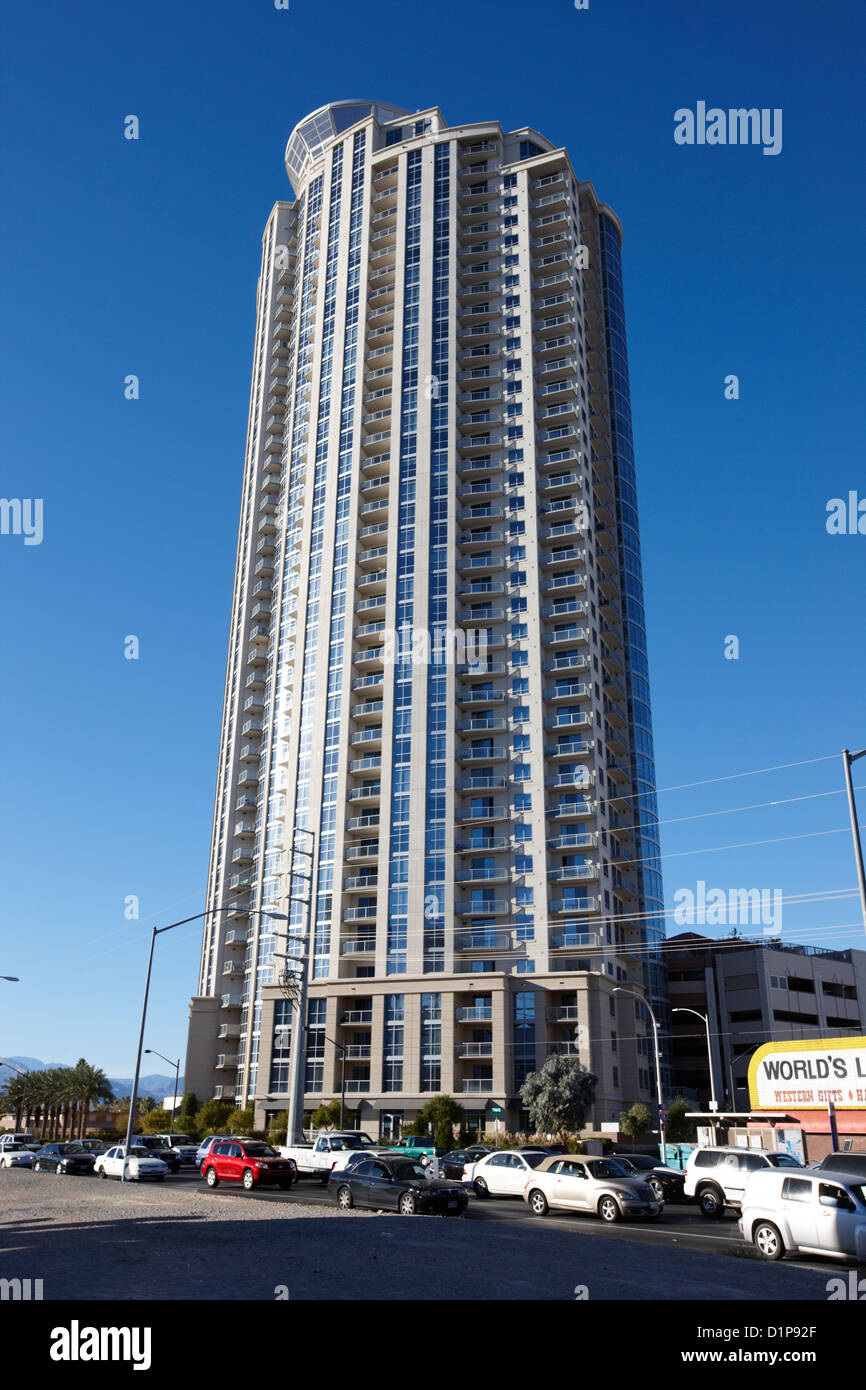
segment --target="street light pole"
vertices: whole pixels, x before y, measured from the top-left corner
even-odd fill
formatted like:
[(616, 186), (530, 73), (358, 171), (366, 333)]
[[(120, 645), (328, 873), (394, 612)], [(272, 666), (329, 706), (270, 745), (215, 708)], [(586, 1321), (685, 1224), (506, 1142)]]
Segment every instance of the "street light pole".
[(170, 1065), (175, 1065), (176, 1075), (176, 1080), (173, 1097), (169, 1134), (170, 1138), (173, 1134), (173, 1124), (177, 1100), (177, 1096), (179, 1081), (179, 1072), (180, 1058), (178, 1058), (176, 1063), (172, 1064), (170, 1060), (153, 1049), (145, 1049), (145, 1053), (151, 1055), (155, 1055), (159, 1057)]
[(843, 759), (851, 825), (858, 879), (864, 930), (866, 930), (866, 875), (858, 822), (851, 771), (851, 765), (859, 759), (866, 756), (866, 748), (854, 754), (843, 748)]
[[(150, 945), (135, 1067), (125, 1145), (125, 1150), (121, 1173), (121, 1181), (127, 1181), (128, 1154), (131, 1146), (138, 1092), (144, 1034), (155, 941), (157, 936), (183, 925), (228, 910), (228, 904), (219, 907), (211, 908), (161, 928), (153, 927)], [(266, 909), (259, 909), (256, 915), (275, 916), (281, 915)]]
[(709, 1023), (709, 1015), (704, 1015), (695, 1009), (684, 1007), (674, 1007), (670, 1012), (685, 1012), (693, 1014), (703, 1020), (706, 1028), (709, 1073), (711, 1097), (711, 1110), (717, 1110), (717, 1102), (714, 1084), (714, 1076)]
[(663, 1164), (667, 1162), (666, 1145), (666, 1137), (667, 1125), (663, 1102), (660, 1061), (659, 1032), (656, 1018), (654, 1012), (643, 996), (635, 991), (621, 987), (614, 987), (613, 993), (622, 992), (637, 998), (646, 1009), (652, 1023), (654, 1035), (655, 1065), (659, 1128), (659, 1142), (660, 1156)]

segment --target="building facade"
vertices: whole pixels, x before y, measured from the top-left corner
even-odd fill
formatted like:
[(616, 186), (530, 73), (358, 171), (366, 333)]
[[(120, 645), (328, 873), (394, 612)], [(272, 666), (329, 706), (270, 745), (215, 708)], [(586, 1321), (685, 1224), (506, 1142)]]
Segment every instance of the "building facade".
[[(735, 1111), (749, 1108), (748, 1067), (753, 1053), (763, 1044), (831, 1037), (850, 1038), (862, 1033), (866, 995), (866, 951), (852, 949), (840, 951), (770, 940), (765, 943), (712, 939), (688, 932), (669, 939), (666, 954), (671, 1009), (691, 1008), (709, 1018), (714, 1084), (719, 1105)], [(671, 1059), (676, 1087), (696, 1096), (705, 1107), (711, 1096), (706, 1029), (693, 1015), (671, 1013)]]
[(506, 133), (495, 121), (450, 128), (437, 108), (412, 114), (370, 102), (336, 102), (306, 117), (290, 136), (285, 159), (295, 198), (275, 205), (264, 233), (245, 469), (200, 978), (191, 1011), (186, 1088), (255, 1106), (258, 1119), (286, 1110), (295, 1015), (283, 984), (306, 958), (305, 1107), (345, 1094), (367, 1128), (391, 1134), (436, 1092), (454, 1094), (479, 1126), (495, 1111), (513, 1128), (522, 1123), (519, 1085), (554, 1052), (577, 1057), (599, 1076), (594, 1121), (610, 1121), (635, 1100), (654, 1095), (652, 1037), (643, 1003), (615, 987), (642, 994), (664, 1016), (663, 912), (618, 219), (576, 175), (566, 152), (529, 128)]

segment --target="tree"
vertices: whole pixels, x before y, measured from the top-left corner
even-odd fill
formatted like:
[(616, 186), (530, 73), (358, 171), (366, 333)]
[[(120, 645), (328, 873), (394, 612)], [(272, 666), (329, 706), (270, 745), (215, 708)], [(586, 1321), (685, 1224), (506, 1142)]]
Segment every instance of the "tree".
[(668, 1120), (666, 1129), (668, 1141), (673, 1143), (684, 1142), (694, 1142), (696, 1135), (696, 1129), (693, 1121), (686, 1120), (685, 1116), (690, 1107), (682, 1096), (678, 1096), (668, 1108)]
[(440, 1094), (433, 1097), (425, 1104), (416, 1119), (410, 1127), (409, 1132), (419, 1136), (432, 1135), (434, 1146), (450, 1149), (454, 1146), (454, 1126), (462, 1128), (465, 1124), (465, 1109), (449, 1095)]
[(179, 1119), (182, 1119), (185, 1127), (188, 1123), (192, 1123), (199, 1108), (197, 1099), (194, 1092), (191, 1091), (184, 1093), (179, 1113)]
[(234, 1109), (231, 1103), (214, 1099), (210, 1099), (204, 1103), (196, 1118), (197, 1126), (205, 1133), (216, 1133), (226, 1128), (228, 1118)]
[(341, 1106), (339, 1098), (322, 1105), (312, 1114), (310, 1122), (312, 1127), (317, 1130), (322, 1129), (335, 1129), (340, 1125), (341, 1115)]
[(81, 1057), (73, 1071), (74, 1084), (81, 1106), (79, 1124), (79, 1138), (83, 1138), (85, 1134), (91, 1106), (103, 1099), (109, 1101), (113, 1098), (113, 1092), (109, 1081), (103, 1070), (93, 1066)]
[(540, 1071), (528, 1074), (520, 1090), (521, 1098), (529, 1111), (534, 1129), (548, 1133), (566, 1134), (578, 1132), (585, 1124), (587, 1112), (594, 1103), (598, 1078), (587, 1070), (577, 1059), (555, 1054), (548, 1057)]
[(171, 1112), (161, 1107), (157, 1107), (148, 1111), (141, 1119), (137, 1127), (142, 1134), (168, 1133), (171, 1125)]
[(627, 1113), (620, 1114), (619, 1129), (636, 1143), (649, 1127), (652, 1119), (651, 1113), (647, 1106), (641, 1102), (635, 1102)]
[(232, 1134), (241, 1135), (251, 1135), (254, 1124), (254, 1108), (250, 1106), (245, 1109), (233, 1111), (227, 1118), (226, 1127)]

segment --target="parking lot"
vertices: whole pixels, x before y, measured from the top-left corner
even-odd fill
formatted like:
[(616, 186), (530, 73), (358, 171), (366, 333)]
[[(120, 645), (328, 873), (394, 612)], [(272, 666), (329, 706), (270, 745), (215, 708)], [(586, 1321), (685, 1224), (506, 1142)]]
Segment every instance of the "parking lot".
[(208, 1190), (196, 1171), (188, 1169), (160, 1184), (124, 1184), (87, 1177), (58, 1177), (21, 1170), (0, 1171), (0, 1277), (43, 1279), (44, 1299), (393, 1299), (572, 1300), (576, 1299), (825, 1300), (827, 1280), (840, 1270), (836, 1262), (766, 1264), (748, 1256), (733, 1219), (710, 1223), (689, 1207), (669, 1207), (658, 1224), (624, 1223), (612, 1228), (589, 1216), (532, 1217), (521, 1200), (471, 1201), (465, 1218), (405, 1217), (338, 1211), (317, 1183), (304, 1180), (289, 1192), (260, 1190), (249, 1194), (236, 1186)]

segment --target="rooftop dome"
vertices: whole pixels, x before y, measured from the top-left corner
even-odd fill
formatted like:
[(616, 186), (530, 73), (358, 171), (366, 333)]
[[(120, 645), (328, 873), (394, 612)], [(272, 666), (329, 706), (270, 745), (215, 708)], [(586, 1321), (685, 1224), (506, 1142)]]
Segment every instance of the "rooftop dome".
[(325, 145), (335, 137), (352, 126), (372, 115), (382, 124), (409, 114), (402, 108), (366, 100), (355, 99), (328, 103), (308, 115), (296, 125), (288, 140), (285, 157), (286, 167), (293, 189), (297, 192), (309, 166), (319, 158)]

